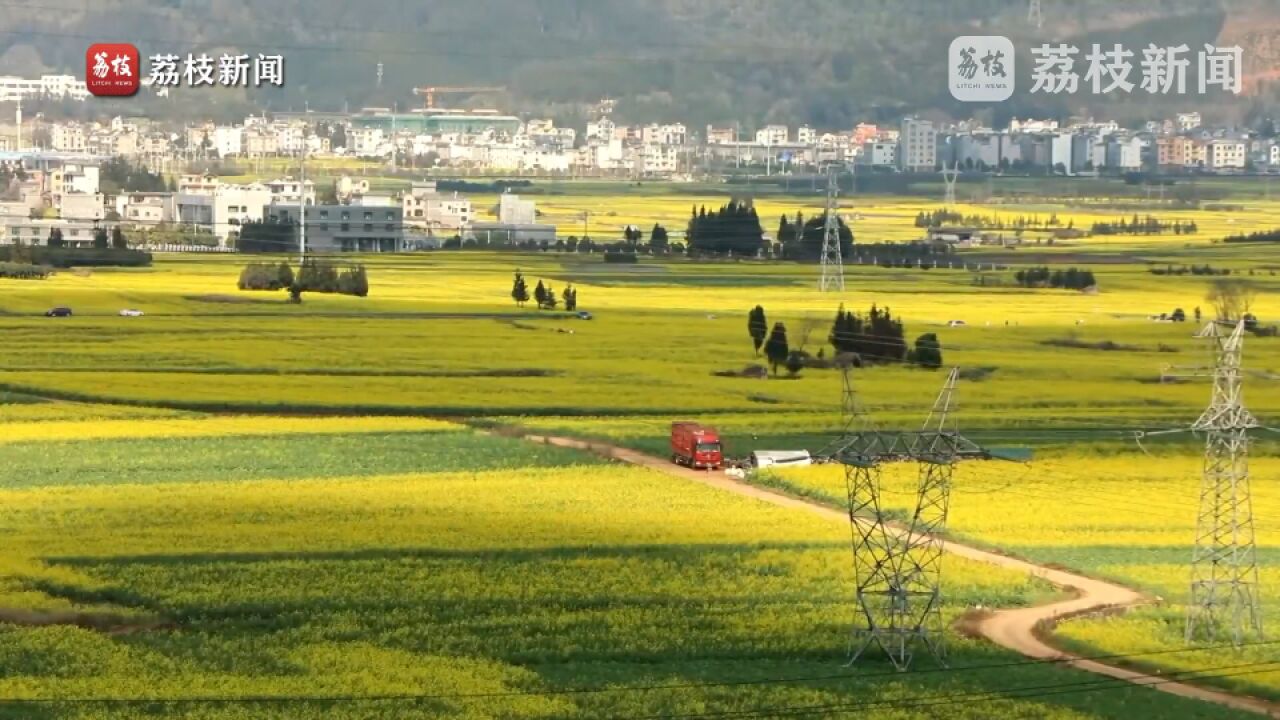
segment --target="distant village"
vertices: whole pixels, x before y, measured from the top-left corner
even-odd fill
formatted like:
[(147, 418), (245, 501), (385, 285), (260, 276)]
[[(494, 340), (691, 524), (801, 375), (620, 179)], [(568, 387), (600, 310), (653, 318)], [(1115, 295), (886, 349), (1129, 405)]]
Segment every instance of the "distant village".
[[(432, 247), (449, 237), (477, 237), (522, 242), (556, 239), (556, 228), (539, 224), (532, 202), (503, 195), (495, 213), (477, 217), (470, 200), (457, 192), (442, 192), (431, 176), (593, 177), (676, 182), (699, 180), (741, 172), (763, 175), (809, 175), (832, 163), (874, 173), (1002, 172), (1070, 176), (1114, 175), (1137, 172), (1236, 174), (1280, 172), (1280, 140), (1238, 128), (1206, 126), (1197, 112), (1147, 122), (1139, 131), (1108, 121), (1013, 120), (1007, 129), (984, 128), (971, 121), (945, 124), (907, 116), (895, 128), (866, 123), (838, 131), (770, 124), (754, 130), (712, 126), (693, 132), (681, 122), (626, 125), (613, 121), (612, 102), (601, 102), (597, 117), (582, 128), (557, 127), (551, 119), (524, 119), (496, 111), (424, 108), (405, 113), (370, 107), (353, 113), (301, 112), (247, 117), (235, 124), (200, 123), (179, 125), (140, 117), (116, 117), (105, 123), (22, 116), (22, 102), (40, 98), (87, 99), (84, 83), (69, 75), (47, 75), (37, 79), (0, 77), (0, 102), (17, 105), (12, 122), (0, 122), (0, 242), (42, 242), (56, 225), (68, 243), (89, 242), (97, 223), (112, 222), (134, 230), (183, 227), (185, 242), (198, 235), (201, 247), (229, 249), (243, 224), (275, 220), (297, 222), (303, 203), (309, 246), (315, 249), (372, 250)], [(294, 176), (232, 184), (200, 169), (231, 166), (252, 177), (271, 158), (291, 158), (298, 168), (311, 159), (358, 158), (382, 165), (389, 174), (426, 178), (393, 195), (373, 193), (364, 177), (343, 177), (318, 190), (313, 181)], [(102, 192), (101, 166), (121, 161), (173, 179), (164, 190)]]

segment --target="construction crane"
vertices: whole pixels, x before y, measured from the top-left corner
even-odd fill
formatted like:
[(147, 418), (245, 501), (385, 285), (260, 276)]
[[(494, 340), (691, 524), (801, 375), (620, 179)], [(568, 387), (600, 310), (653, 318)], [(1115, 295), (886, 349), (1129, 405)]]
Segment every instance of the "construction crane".
[(497, 93), (506, 91), (506, 87), (484, 86), (425, 86), (413, 88), (413, 94), (424, 96), (424, 109), (435, 109), (435, 95), (440, 94), (454, 94)]

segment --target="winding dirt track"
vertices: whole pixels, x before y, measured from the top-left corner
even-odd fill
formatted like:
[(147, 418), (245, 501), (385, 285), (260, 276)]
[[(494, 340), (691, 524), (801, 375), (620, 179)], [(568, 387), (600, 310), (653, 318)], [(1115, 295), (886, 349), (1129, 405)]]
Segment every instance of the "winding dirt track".
[[(1071, 617), (1137, 606), (1149, 601), (1142, 594), (1120, 585), (1033, 563), (950, 541), (944, 541), (946, 552), (976, 561), (1027, 573), (1069, 592), (1071, 597), (1032, 607), (995, 611), (977, 620), (972, 628), (976, 633), (996, 644), (1030, 658), (1059, 660), (1078, 669), (1152, 688), (1164, 692), (1280, 719), (1280, 705), (1254, 698), (1167, 680), (1163, 677), (1087, 659), (1056, 649), (1040, 638), (1058, 621)], [(847, 513), (813, 502), (793, 497), (741, 482), (719, 473), (696, 471), (672, 464), (666, 459), (608, 444), (563, 437), (525, 434), (526, 440), (586, 451), (783, 507), (806, 511), (842, 523), (848, 521)]]

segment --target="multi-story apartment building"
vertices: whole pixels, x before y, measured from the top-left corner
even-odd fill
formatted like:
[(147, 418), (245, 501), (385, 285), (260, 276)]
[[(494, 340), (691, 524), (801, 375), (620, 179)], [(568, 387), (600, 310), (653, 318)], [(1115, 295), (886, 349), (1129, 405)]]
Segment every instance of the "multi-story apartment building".
[(787, 144), (789, 137), (789, 128), (785, 125), (780, 125), (774, 124), (765, 126), (757, 131), (755, 136), (755, 140), (757, 144), (769, 146)]
[[(307, 205), (304, 216), (307, 227), (307, 249), (321, 252), (398, 252), (404, 248), (403, 208), (389, 198), (366, 196), (348, 205), (335, 204)], [(273, 220), (297, 223), (299, 216), (297, 204), (271, 204), (265, 210), (266, 217)]]
[(64, 98), (83, 100), (90, 97), (85, 83), (70, 75), (44, 75), (37, 79), (29, 79), (13, 76), (0, 76), (0, 102), (13, 102), (20, 99), (33, 99), (41, 97)]
[(56, 123), (50, 126), (50, 144), (52, 149), (63, 152), (82, 153), (86, 151), (86, 137), (84, 127), (78, 123)]
[(902, 121), (898, 142), (899, 146), (897, 159), (901, 169), (908, 172), (932, 172), (937, 166), (937, 133), (932, 122), (913, 118), (907, 118)]
[(1236, 170), (1245, 169), (1247, 162), (1247, 144), (1241, 140), (1223, 138), (1214, 140), (1208, 143), (1207, 160), (1206, 166), (1215, 170)]
[(434, 182), (413, 183), (410, 190), (402, 194), (401, 199), (402, 213), (405, 223), (411, 227), (424, 229), (431, 235), (439, 233), (461, 233), (470, 227), (473, 217), (472, 202), (456, 193), (448, 194), (439, 193)]

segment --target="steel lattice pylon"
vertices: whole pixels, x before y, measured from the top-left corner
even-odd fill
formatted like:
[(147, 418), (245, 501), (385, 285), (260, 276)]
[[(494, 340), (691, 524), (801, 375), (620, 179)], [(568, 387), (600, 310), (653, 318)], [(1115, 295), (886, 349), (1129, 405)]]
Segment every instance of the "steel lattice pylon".
[[(845, 289), (842, 252), (840, 241), (838, 207), (838, 177), (836, 165), (828, 166), (828, 180), (821, 268), (820, 291), (827, 292), (834, 290), (841, 291)], [(803, 227), (798, 231), (803, 233)]]
[(945, 163), (941, 172), (944, 182), (945, 187), (944, 206), (948, 208), (953, 207), (956, 203), (956, 185), (959, 175), (959, 165), (958, 160), (953, 167), (948, 167)]
[(1186, 625), (1186, 641), (1217, 640), (1228, 626), (1231, 642), (1239, 647), (1247, 635), (1263, 638), (1258, 595), (1258, 574), (1248, 466), (1249, 430), (1260, 426), (1243, 404), (1242, 354), (1245, 325), (1241, 320), (1228, 335), (1219, 323), (1211, 323), (1198, 335), (1210, 342), (1215, 355), (1212, 402), (1192, 427), (1207, 434)]
[[(854, 628), (852, 663), (873, 645), (879, 647), (899, 670), (909, 667), (916, 647), (922, 643), (939, 661), (944, 657), (940, 585), (943, 551), (941, 535), (947, 523), (953, 467), (960, 459), (989, 458), (989, 453), (946, 427), (954, 402), (958, 370), (952, 370), (921, 431), (914, 433), (889, 433), (872, 430), (855, 431), (847, 421), (845, 434), (831, 455), (844, 464), (852, 530), (858, 626)], [(920, 463), (914, 511), (906, 527), (890, 527), (881, 505), (880, 463), (886, 461), (916, 461)], [(852, 385), (845, 379), (846, 406), (851, 404)]]

